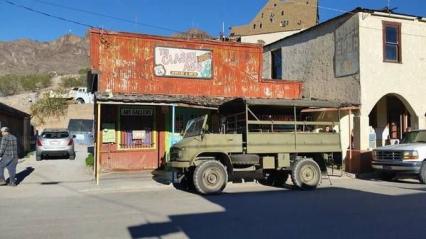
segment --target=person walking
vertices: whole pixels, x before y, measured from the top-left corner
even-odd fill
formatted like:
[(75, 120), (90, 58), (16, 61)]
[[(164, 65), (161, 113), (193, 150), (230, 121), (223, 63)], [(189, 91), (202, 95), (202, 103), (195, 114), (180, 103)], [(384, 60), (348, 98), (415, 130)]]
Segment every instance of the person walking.
[(16, 178), (15, 180), (16, 172), (16, 168), (18, 161), (17, 145), (17, 141), (16, 137), (12, 135), (7, 127), (3, 127), (0, 129), (2, 136), (0, 147), (0, 185), (5, 185), (6, 181), (4, 177), (4, 169), (7, 168), (9, 175), (9, 186), (16, 186)]

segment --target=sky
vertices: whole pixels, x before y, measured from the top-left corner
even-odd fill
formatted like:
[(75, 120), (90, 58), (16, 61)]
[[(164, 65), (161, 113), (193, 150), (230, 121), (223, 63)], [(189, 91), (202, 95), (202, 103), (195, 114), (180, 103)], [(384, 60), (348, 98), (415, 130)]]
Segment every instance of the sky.
[[(26, 38), (41, 41), (48, 41), (53, 40), (67, 33), (71, 33), (81, 36), (85, 35), (90, 26), (111, 30), (160, 35), (170, 35), (176, 32), (181, 32), (193, 27), (202, 29), (217, 37), (225, 26), (226, 35), (229, 33), (229, 27), (249, 23), (268, 0), (0, 0), (0, 41), (7, 41)], [(396, 8), (396, 12), (419, 16), (426, 16), (426, 0), (319, 0), (321, 22), (342, 14), (342, 11), (350, 11), (357, 7), (376, 9), (382, 9), (390, 3), (390, 8)], [(59, 20), (55, 17), (63, 18), (77, 22), (84, 25)], [(50, 17), (43, 14), (51, 15)]]

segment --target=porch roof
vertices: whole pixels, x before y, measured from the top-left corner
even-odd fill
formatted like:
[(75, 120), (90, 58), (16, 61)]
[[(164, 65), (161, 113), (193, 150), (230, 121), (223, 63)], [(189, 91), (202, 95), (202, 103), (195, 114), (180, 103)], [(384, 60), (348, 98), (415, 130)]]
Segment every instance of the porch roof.
[(238, 98), (233, 100), (226, 103), (225, 105), (245, 104), (249, 105), (268, 106), (284, 106), (314, 108), (340, 108), (349, 106), (353, 106), (350, 104), (337, 102), (333, 101), (329, 101), (316, 99), (298, 99), (294, 100), (280, 99), (252, 99), (242, 98)]
[(111, 104), (141, 104), (164, 105), (169, 105), (202, 107), (212, 108), (216, 109), (223, 103), (229, 100), (228, 98), (220, 97), (193, 96), (183, 95), (163, 95), (155, 94), (157, 95), (149, 94), (116, 94), (100, 93), (96, 93), (96, 101), (102, 104), (110, 103)]

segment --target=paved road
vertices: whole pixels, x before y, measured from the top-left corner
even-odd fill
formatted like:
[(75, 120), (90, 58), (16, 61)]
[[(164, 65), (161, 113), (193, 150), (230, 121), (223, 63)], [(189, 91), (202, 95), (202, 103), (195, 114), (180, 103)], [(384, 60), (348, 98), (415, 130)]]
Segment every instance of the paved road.
[[(83, 167), (82, 159), (79, 155), (76, 161), (54, 160), (38, 162), (29, 160), (20, 165), (21, 170), (31, 166), (33, 169), (17, 188), (0, 187), (0, 238), (285, 238), (426, 238), (426, 187), (413, 180), (391, 182), (351, 179), (334, 179), (332, 187), (325, 181), (318, 190), (311, 192), (294, 191), (282, 188), (265, 187), (254, 183), (238, 184), (229, 184), (224, 194), (206, 197), (175, 190), (170, 186), (158, 184), (158, 186), (145, 177), (132, 177), (97, 186), (93, 184), (90, 172)], [(126, 188), (119, 184), (131, 185)]]

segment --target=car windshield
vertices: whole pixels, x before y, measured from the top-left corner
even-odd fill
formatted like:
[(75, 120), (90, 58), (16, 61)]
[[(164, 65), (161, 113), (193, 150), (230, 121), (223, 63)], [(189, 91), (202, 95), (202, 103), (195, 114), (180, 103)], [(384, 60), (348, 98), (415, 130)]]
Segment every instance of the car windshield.
[(184, 138), (196, 136), (201, 135), (203, 128), (205, 120), (207, 116), (201, 116), (203, 117), (196, 118), (189, 121), (188, 121), (185, 132), (184, 137)]
[(411, 132), (405, 133), (403, 139), (401, 140), (401, 144), (418, 143), (426, 143), (426, 131), (415, 131)]
[(67, 138), (69, 137), (69, 133), (67, 132), (43, 132), (41, 136), (42, 138), (47, 139), (56, 139)]

